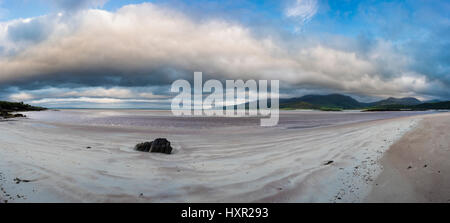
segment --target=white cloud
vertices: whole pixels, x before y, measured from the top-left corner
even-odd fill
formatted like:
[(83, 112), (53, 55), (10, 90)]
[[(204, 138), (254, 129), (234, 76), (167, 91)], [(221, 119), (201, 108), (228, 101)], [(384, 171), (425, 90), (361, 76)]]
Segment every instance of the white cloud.
[(140, 93), (139, 92), (138, 97), (143, 98), (152, 99), (163, 98), (167, 98), (167, 96), (157, 95), (153, 94), (155, 93), (147, 92), (143, 92), (145, 93)]
[(315, 16), (317, 12), (319, 7), (318, 2), (317, 0), (295, 0), (295, 2), (294, 2), (285, 9), (285, 15), (286, 17), (294, 19), (298, 23), (299, 27), (297, 28), (300, 28), (307, 23)]
[[(153, 93), (151, 88), (134, 88), (132, 87), (128, 88), (116, 87), (112, 88), (94, 87), (84, 87), (80, 88), (48, 88), (36, 90), (27, 90), (16, 93), (9, 94), (9, 99), (15, 101), (23, 101), (28, 103), (32, 102), (37, 103), (45, 103), (49, 100), (55, 102), (60, 102), (66, 100), (74, 102), (75, 101), (81, 101), (88, 102), (88, 101), (100, 103), (101, 101), (113, 103), (124, 102), (132, 102), (132, 100), (140, 100), (134, 102), (145, 102), (149, 100), (160, 99), (167, 99), (171, 96), (161, 95)], [(58, 97), (61, 100), (53, 100)]]
[(133, 102), (136, 103), (150, 103), (161, 102), (165, 102), (167, 101), (159, 100), (155, 100), (133, 99), (129, 99), (107, 98), (96, 98), (84, 97), (81, 97), (77, 98), (47, 98), (38, 100), (34, 100), (29, 103), (36, 104), (43, 104), (60, 103), (81, 102), (89, 103), (106, 104), (117, 104)]
[(80, 97), (88, 96), (95, 97), (102, 97), (123, 98), (131, 98), (135, 96), (131, 90), (130, 89), (116, 88), (107, 89), (103, 88), (91, 88), (89, 89), (72, 89), (71, 91), (60, 94), (61, 97), (75, 97), (73, 96)]
[(9, 99), (13, 101), (18, 101), (18, 102), (30, 100), (34, 98), (32, 95), (24, 92), (20, 92), (22, 93), (18, 93), (10, 95)]

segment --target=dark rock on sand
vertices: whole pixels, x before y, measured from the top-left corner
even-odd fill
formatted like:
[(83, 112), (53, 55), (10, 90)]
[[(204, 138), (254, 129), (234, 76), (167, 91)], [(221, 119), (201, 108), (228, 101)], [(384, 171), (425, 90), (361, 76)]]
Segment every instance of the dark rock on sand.
[(6, 112), (2, 111), (0, 114), (0, 117), (5, 119), (14, 118), (21, 118), (26, 117), (25, 115), (21, 114), (13, 114)]
[(172, 150), (172, 148), (169, 141), (167, 139), (163, 138), (159, 138), (155, 140), (154, 140), (151, 147), (150, 152), (156, 152), (160, 153), (171, 154)]
[(325, 161), (324, 165), (329, 165), (333, 163), (335, 161), (331, 160), (326, 162)]
[(31, 180), (27, 180), (18, 178), (16, 178), (13, 180), (17, 183), (15, 184), (18, 184), (22, 182), (26, 183), (31, 182)]
[(143, 142), (145, 143), (140, 143), (135, 146), (135, 150), (143, 152), (149, 152), (151, 148), (153, 142)]
[(141, 143), (136, 145), (135, 148), (138, 151), (145, 152), (162, 153), (167, 154), (171, 154), (172, 150), (172, 148), (169, 141), (167, 139), (163, 138), (158, 138), (151, 142), (147, 142)]
[(6, 119), (7, 118), (11, 118), (11, 114), (7, 113), (9, 112), (4, 111), (0, 111), (0, 116), (1, 118), (5, 118)]

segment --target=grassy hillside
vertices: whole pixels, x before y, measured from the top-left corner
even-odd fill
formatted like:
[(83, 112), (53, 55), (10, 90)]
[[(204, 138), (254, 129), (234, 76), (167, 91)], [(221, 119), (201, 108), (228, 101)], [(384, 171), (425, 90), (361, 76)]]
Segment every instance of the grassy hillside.
[(32, 111), (39, 111), (44, 110), (47, 108), (33, 106), (26, 104), (23, 103), (0, 101), (0, 117), (4, 118), (23, 117), (23, 115), (17, 114), (10, 114), (10, 112)]
[(19, 102), (14, 102), (0, 101), (0, 111), (10, 112), (23, 111), (37, 111), (44, 110), (47, 108), (33, 106), (26, 104), (22, 103), (24, 102), (17, 103)]
[[(338, 111), (346, 109), (365, 109), (365, 111), (391, 111), (414, 110), (443, 109), (450, 109), (449, 102), (423, 103), (419, 100), (411, 97), (401, 98), (393, 98), (393, 97), (378, 101), (369, 103), (360, 102), (349, 96), (337, 94), (330, 94), (328, 95), (306, 95), (302, 97), (284, 99), (280, 99), (279, 104), (280, 109), (286, 110), (305, 109), (310, 109), (328, 111)], [(229, 106), (228, 109), (236, 109), (238, 106)], [(249, 105), (247, 102), (244, 107), (248, 109)], [(267, 100), (268, 106), (270, 108), (270, 100)]]
[(331, 94), (329, 95), (306, 95), (302, 97), (298, 98), (284, 99), (280, 101), (280, 108), (308, 109), (318, 109), (322, 108), (337, 109), (355, 109), (364, 107), (361, 103), (352, 98), (353, 97), (337, 94)]
[(443, 102), (429, 103), (425, 103), (414, 106), (415, 109), (450, 109), (450, 101), (445, 101)]
[(405, 105), (410, 106), (417, 105), (422, 103), (421, 101), (415, 98), (411, 97), (400, 98), (396, 98), (390, 97), (390, 98), (372, 103), (371, 103), (372, 105), (370, 106), (378, 106), (401, 105)]
[(365, 111), (410, 111), (431, 110), (445, 110), (450, 109), (450, 101), (444, 101), (446, 102), (428, 103), (424, 103), (416, 105), (384, 105), (371, 107), (366, 109)]

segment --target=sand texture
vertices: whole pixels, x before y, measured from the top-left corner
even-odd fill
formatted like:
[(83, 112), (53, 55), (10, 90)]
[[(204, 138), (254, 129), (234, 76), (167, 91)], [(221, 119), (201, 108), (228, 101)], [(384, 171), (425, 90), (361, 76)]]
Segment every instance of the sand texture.
[[(80, 124), (52, 123), (31, 118), (5, 122), (0, 122), (0, 196), (3, 201), (14, 202), (363, 202), (370, 193), (377, 193), (378, 188), (388, 187), (389, 182), (383, 184), (380, 176), (377, 188), (374, 182), (382, 171), (383, 166), (379, 161), (388, 148), (419, 123), (426, 115), (419, 115), (311, 128), (264, 128), (248, 125), (236, 127), (229, 125), (218, 127), (216, 121), (206, 128), (148, 127), (101, 126)], [(448, 144), (442, 144), (448, 131), (449, 115), (439, 115), (420, 124), (424, 135), (412, 132), (422, 138), (410, 138), (419, 146), (401, 157), (404, 163), (393, 166), (402, 170), (402, 174), (416, 172), (423, 175), (423, 187), (416, 187), (411, 183), (411, 190), (423, 191), (427, 186), (436, 184), (437, 192), (447, 193), (449, 187), (438, 186), (438, 182), (449, 181), (448, 165), (442, 162), (448, 158)], [(171, 155), (144, 153), (133, 150), (134, 144), (160, 137), (169, 138), (176, 153)], [(396, 157), (404, 151), (397, 144), (389, 150), (389, 157)], [(436, 199), (445, 200), (437, 195), (427, 194), (424, 201)], [(447, 120), (435, 126), (433, 120)], [(406, 169), (408, 165), (412, 166), (411, 170)], [(435, 130), (430, 133), (426, 128)], [(383, 196), (375, 196), (382, 200)], [(385, 170), (392, 167), (384, 166)]]
[(381, 160), (384, 170), (379, 176), (375, 182), (373, 190), (365, 201), (372, 202), (450, 202), (450, 113), (426, 116), (413, 131), (409, 132), (398, 141), (389, 149)]

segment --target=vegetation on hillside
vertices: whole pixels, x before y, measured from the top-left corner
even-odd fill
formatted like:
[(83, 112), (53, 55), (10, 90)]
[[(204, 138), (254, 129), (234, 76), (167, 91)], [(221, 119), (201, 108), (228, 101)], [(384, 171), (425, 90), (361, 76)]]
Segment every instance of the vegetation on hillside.
[(313, 109), (328, 108), (351, 109), (355, 109), (364, 107), (361, 103), (349, 96), (342, 95), (338, 94), (331, 94), (329, 95), (306, 95), (302, 97), (298, 98), (282, 99), (280, 101), (280, 108), (284, 109), (288, 108), (301, 109)]
[[(450, 101), (442, 102), (433, 99), (432, 103), (429, 102), (423, 103), (419, 100), (411, 97), (401, 98), (393, 98), (393, 97), (378, 101), (369, 103), (360, 102), (349, 96), (337, 94), (332, 94), (328, 95), (306, 95), (302, 97), (295, 98), (281, 99), (279, 101), (279, 108), (284, 110), (307, 109), (327, 111), (341, 111), (347, 109), (357, 109), (365, 111), (404, 111), (418, 110), (441, 109), (450, 109)], [(237, 109), (237, 105), (222, 108), (226, 109)], [(267, 100), (267, 106), (271, 108), (271, 100)], [(244, 107), (247, 109), (249, 108), (249, 103), (246, 103)], [(257, 101), (257, 108), (259, 108), (259, 101)]]
[(428, 103), (424, 103), (416, 105), (398, 105), (400, 104), (392, 105), (387, 105), (372, 107), (366, 109), (363, 111), (413, 111), (434, 110), (445, 110), (450, 109), (450, 101), (446, 101), (444, 102)]
[(311, 109), (327, 111), (338, 111), (346, 109), (360, 109), (366, 111), (407, 111), (418, 110), (441, 109), (450, 109), (450, 101), (445, 102), (423, 103), (415, 98), (390, 98), (370, 103), (359, 102), (351, 97), (337, 94), (333, 94), (329, 95), (308, 95), (298, 98), (280, 99), (280, 109), (290, 110), (299, 109)]
[(47, 108), (33, 106), (26, 104), (22, 102), (14, 102), (0, 101), (0, 117), (5, 118), (24, 117), (24, 115), (20, 114), (11, 114), (11, 112), (15, 112), (32, 111), (39, 111), (44, 110)]

